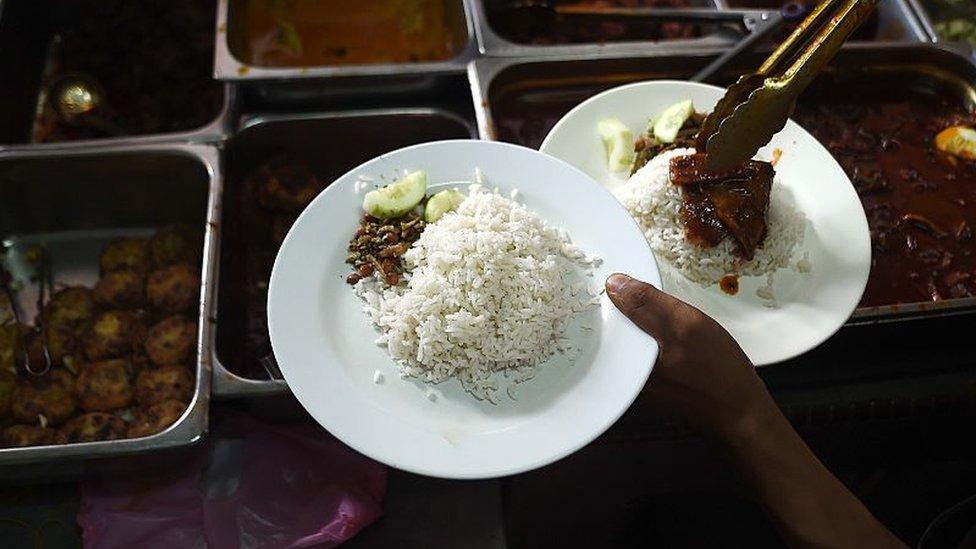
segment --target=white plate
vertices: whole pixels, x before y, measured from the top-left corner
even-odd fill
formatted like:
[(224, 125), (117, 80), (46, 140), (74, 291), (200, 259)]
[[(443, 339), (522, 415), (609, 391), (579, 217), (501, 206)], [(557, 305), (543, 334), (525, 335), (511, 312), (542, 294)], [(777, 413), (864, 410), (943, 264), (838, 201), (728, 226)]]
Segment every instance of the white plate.
[[(871, 253), (868, 225), (859, 198), (843, 170), (824, 147), (796, 123), (790, 121), (756, 157), (769, 161), (775, 148), (783, 152), (776, 166), (778, 181), (792, 191), (797, 207), (808, 219), (809, 223), (802, 247), (794, 261), (806, 250), (813, 265), (812, 273), (798, 273), (791, 269), (778, 270), (774, 290), (780, 307), (770, 309), (754, 294), (764, 281), (758, 277), (742, 277), (738, 295), (728, 296), (715, 285), (707, 289), (689, 281), (662, 262), (661, 267), (665, 291), (697, 307), (714, 318), (731, 333), (756, 365), (765, 365), (790, 359), (817, 346), (840, 328), (858, 304), (867, 282)], [(555, 125), (541, 146), (541, 151), (569, 162), (609, 188), (622, 184), (624, 180), (608, 173), (604, 152), (596, 131), (597, 121), (607, 117), (617, 117), (634, 132), (635, 137), (646, 129), (650, 117), (659, 115), (668, 105), (690, 98), (699, 112), (711, 111), (725, 89), (705, 84), (675, 81), (654, 81), (622, 86), (596, 95), (574, 108)]]
[[(473, 181), (476, 166), (482, 171), (487, 185), (506, 193), (518, 188), (519, 200), (553, 224), (564, 227), (578, 247), (604, 259), (590, 283), (599, 288), (608, 275), (621, 270), (661, 285), (656, 264), (636, 224), (606, 190), (572, 166), (528, 148), (483, 141), (445, 141), (414, 146), (389, 153), (359, 166), (335, 181), (306, 208), (285, 238), (274, 265), (269, 287), (268, 322), (274, 352), (288, 385), (305, 409), (332, 434), (363, 454), (394, 467), (426, 475), (453, 478), (483, 478), (517, 473), (543, 466), (582, 447), (607, 429), (628, 407), (647, 381), (658, 347), (615, 309), (604, 294), (586, 322), (594, 327), (591, 333), (571, 325), (571, 334), (586, 348), (574, 365), (558, 355), (543, 366), (539, 376), (517, 387), (515, 401), (500, 390), (497, 406), (473, 399), (453, 380), (432, 386), (438, 395), (433, 402), (424, 395), (428, 386), (415, 380), (401, 380), (387, 351), (373, 343), (377, 336), (352, 288), (343, 281), (351, 269), (344, 262), (348, 240), (359, 224), (362, 196), (354, 191), (359, 176), (375, 177), (378, 184), (394, 179), (405, 170), (426, 169), (431, 185)], [(385, 376), (381, 384), (372, 382), (376, 370)]]

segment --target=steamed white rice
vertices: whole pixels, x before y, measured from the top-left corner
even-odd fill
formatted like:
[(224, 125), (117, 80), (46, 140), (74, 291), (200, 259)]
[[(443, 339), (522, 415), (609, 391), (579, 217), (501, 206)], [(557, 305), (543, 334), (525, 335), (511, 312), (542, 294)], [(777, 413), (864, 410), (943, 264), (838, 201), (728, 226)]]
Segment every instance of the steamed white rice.
[(403, 284), (386, 288), (373, 276), (357, 283), (356, 291), (366, 302), (365, 309), (374, 324), (383, 331), (376, 343), (384, 345), (399, 367), (401, 377), (411, 377), (435, 384), (456, 377), (465, 389), (478, 398), (491, 400), (498, 387), (493, 377), (500, 372), (519, 381), (533, 377), (535, 369), (557, 352), (579, 353), (563, 335), (571, 317), (595, 305), (594, 295), (584, 290), (582, 274), (595, 262), (571, 243), (566, 231), (552, 226), (524, 206), (500, 194), (472, 185), (468, 195), (456, 210), (429, 225), (403, 257), (408, 274)]
[[(791, 267), (791, 259), (802, 242), (806, 224), (805, 218), (796, 208), (788, 189), (775, 180), (771, 188), (767, 236), (752, 260), (744, 261), (733, 254), (736, 245), (730, 236), (713, 248), (702, 248), (688, 241), (685, 236), (681, 213), (682, 197), (680, 188), (671, 183), (669, 177), (669, 165), (671, 158), (695, 153), (695, 149), (685, 148), (665, 152), (654, 158), (630, 177), (625, 184), (614, 190), (614, 194), (640, 225), (650, 246), (658, 259), (664, 259), (686, 278), (705, 287), (718, 283), (725, 275), (756, 276), (767, 276), (767, 284), (759, 290), (759, 297), (772, 301), (772, 277), (776, 270)], [(804, 257), (802, 265), (809, 271), (809, 261)]]

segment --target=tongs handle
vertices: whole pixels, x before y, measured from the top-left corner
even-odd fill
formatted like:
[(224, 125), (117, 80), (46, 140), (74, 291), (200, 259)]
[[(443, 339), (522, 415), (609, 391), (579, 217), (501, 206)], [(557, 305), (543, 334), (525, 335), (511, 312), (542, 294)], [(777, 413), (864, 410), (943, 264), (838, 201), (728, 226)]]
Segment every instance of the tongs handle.
[(731, 86), (712, 112), (704, 121), (697, 140), (699, 150), (705, 149), (708, 154), (708, 168), (714, 170), (726, 169), (749, 159), (777, 133), (784, 127), (793, 110), (797, 98), (834, 56), (846, 40), (870, 14), (879, 0), (825, 0), (809, 15), (755, 72), (743, 76)]
[[(825, 0), (805, 19), (759, 68), (758, 72), (771, 77), (765, 86), (779, 89), (796, 98), (826, 66), (847, 39), (869, 16), (879, 0)], [(816, 35), (809, 39), (809, 28), (822, 28)], [(783, 66), (794, 58), (793, 63), (784, 70)], [(804, 47), (803, 51), (796, 53), (800, 47)]]

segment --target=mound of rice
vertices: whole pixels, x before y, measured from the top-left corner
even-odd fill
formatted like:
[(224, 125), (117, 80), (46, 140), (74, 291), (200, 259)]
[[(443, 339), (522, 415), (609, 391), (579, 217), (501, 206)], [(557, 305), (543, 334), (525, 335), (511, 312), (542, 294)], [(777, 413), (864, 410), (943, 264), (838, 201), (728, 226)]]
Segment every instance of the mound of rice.
[(375, 277), (357, 282), (356, 291), (366, 302), (365, 308), (373, 323), (384, 332), (376, 342), (385, 346), (398, 364), (402, 377), (414, 377), (433, 384), (455, 377), (474, 397), (492, 400), (497, 387), (492, 375), (500, 371), (519, 382), (533, 376), (536, 367), (558, 352), (578, 352), (563, 335), (570, 317), (596, 304), (593, 294), (583, 291), (580, 277), (594, 262), (571, 243), (566, 231), (552, 226), (519, 203), (473, 184), (468, 195), (456, 210), (429, 225), (403, 257), (408, 274), (406, 282), (394, 287), (383, 287)]
[[(765, 299), (772, 299), (770, 292), (772, 274), (778, 269), (790, 267), (794, 250), (802, 243), (806, 222), (805, 217), (796, 209), (790, 192), (775, 180), (771, 189), (768, 216), (768, 230), (766, 238), (751, 260), (745, 261), (734, 255), (735, 243), (730, 236), (713, 248), (700, 248), (686, 239), (681, 214), (682, 198), (680, 189), (669, 181), (669, 164), (671, 158), (694, 153), (695, 149), (685, 148), (663, 152), (631, 176), (625, 184), (614, 190), (614, 194), (637, 221), (657, 258), (666, 260), (687, 278), (704, 286), (716, 284), (726, 275), (765, 276), (771, 278), (759, 296)], [(807, 259), (803, 259), (801, 265), (806, 266)]]

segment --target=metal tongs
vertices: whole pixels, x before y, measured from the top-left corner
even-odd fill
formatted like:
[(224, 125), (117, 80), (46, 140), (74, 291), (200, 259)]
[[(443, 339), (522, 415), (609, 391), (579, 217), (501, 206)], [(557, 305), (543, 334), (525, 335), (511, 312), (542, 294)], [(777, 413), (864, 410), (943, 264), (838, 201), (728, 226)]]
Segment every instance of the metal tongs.
[(845, 41), (870, 15), (878, 0), (824, 0), (790, 35), (766, 60), (755, 72), (741, 76), (729, 89), (705, 120), (697, 138), (696, 149), (708, 152), (707, 163), (709, 169), (718, 170), (730, 168), (750, 159), (784, 127), (795, 106), (796, 99), (833, 57)]

